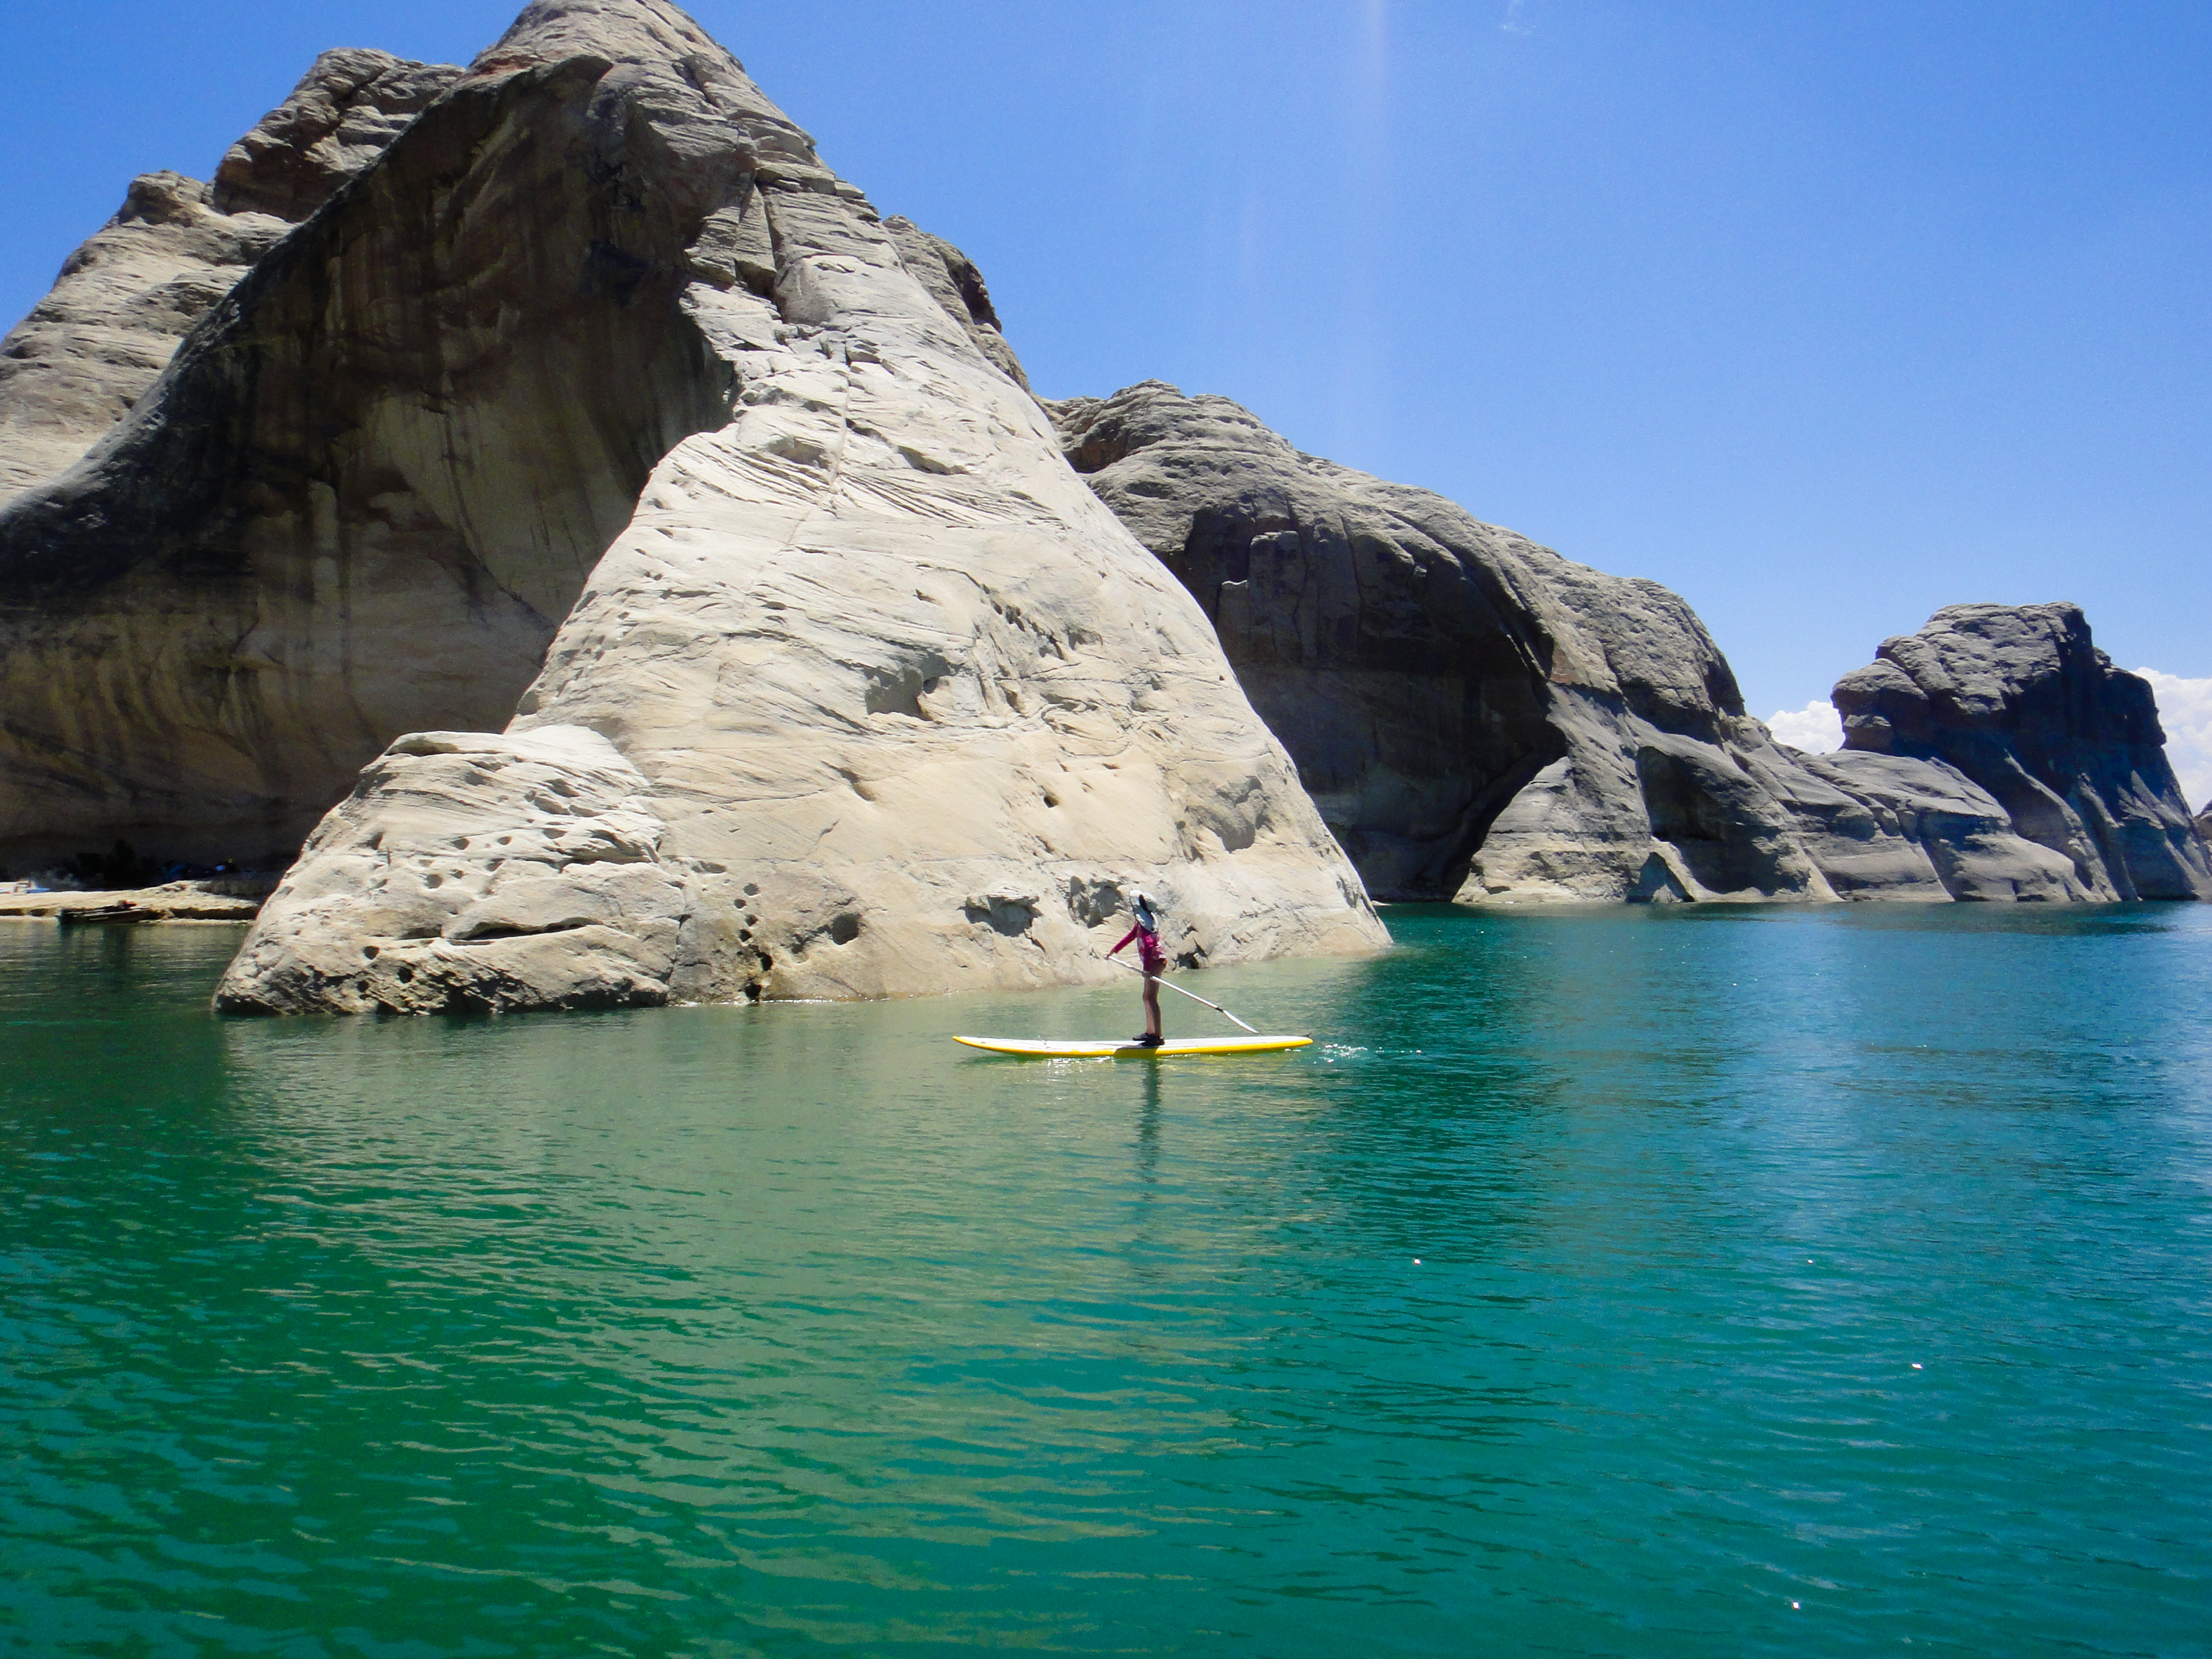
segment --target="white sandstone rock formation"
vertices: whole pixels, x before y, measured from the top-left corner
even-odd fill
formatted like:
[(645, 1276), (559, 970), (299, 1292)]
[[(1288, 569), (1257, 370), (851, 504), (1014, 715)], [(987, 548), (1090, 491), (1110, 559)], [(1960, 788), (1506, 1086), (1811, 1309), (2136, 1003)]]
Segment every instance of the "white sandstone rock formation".
[[(290, 852), (385, 745), (409, 730), (502, 725), (600, 554), (629, 519), (652, 469), (683, 435), (727, 419), (728, 373), (683, 313), (684, 245), (742, 177), (740, 148), (778, 154), (805, 141), (776, 116), (755, 137), (729, 128), (702, 157), (658, 149), (635, 100), (653, 95), (643, 73), (586, 55), (458, 79), (361, 173), (273, 246), (193, 329), (155, 385), (80, 464), (0, 507), (0, 861), (33, 867), (121, 837), (164, 855), (214, 863)], [(286, 178), (289, 201), (361, 146), (318, 156), (319, 139)]]
[[(813, 157), (728, 56), (659, 0), (552, 0), (534, 6), (473, 73), (520, 76), (586, 50), (621, 84), (631, 151), (652, 150), (703, 203), (681, 303), (690, 328), (724, 370), (725, 420), (669, 452), (567, 617), (508, 732), (403, 737), (316, 834), (225, 980), (219, 1001), (230, 1010), (555, 1006), (698, 998), (874, 996), (1101, 979), (1132, 879), (1164, 900), (1170, 954), (1187, 964), (1376, 948), (1387, 939), (1358, 881), (1239, 687), (1197, 605), (1065, 465), (1045, 415), (1004, 368), (948, 250), (884, 222)], [(574, 839), (547, 830), (574, 813), (623, 854), (569, 854)]]
[(225, 214), (259, 213), (294, 224), (305, 220), (381, 155), (415, 117), (449, 89), (465, 72), (457, 65), (424, 64), (367, 49), (339, 49), (322, 53), (288, 97), (227, 152), (218, 167), (210, 193), (212, 207)]
[(687, 906), (683, 873), (659, 857), (667, 836), (644, 779), (606, 739), (584, 728), (553, 726), (514, 737), (432, 732), (404, 737), (364, 771), (354, 795), (331, 812), (266, 908), (282, 911), (283, 925), (255, 929), (225, 980), (225, 998), (252, 1009), (495, 1012), (519, 1007), (604, 1007), (665, 1000)]

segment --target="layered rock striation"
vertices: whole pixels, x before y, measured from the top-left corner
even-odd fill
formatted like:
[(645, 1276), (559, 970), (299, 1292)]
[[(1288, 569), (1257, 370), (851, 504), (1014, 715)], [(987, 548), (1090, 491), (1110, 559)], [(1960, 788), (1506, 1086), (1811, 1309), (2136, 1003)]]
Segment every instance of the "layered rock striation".
[(1301, 453), (1234, 403), (1149, 381), (1112, 396), (1052, 405), (1069, 461), (1205, 607), (1255, 704), (1288, 748), (1324, 816), (1378, 896), (1497, 902), (1753, 899), (2067, 899), (2100, 894), (2063, 851), (2018, 829), (1993, 773), (1969, 771), (1963, 752), (1808, 757), (1780, 746), (1745, 711), (1729, 665), (1686, 604), (1656, 582), (1605, 575), (1471, 516), (1449, 501)]
[[(0, 512), (0, 851), (24, 863), (122, 835), (180, 858), (249, 857), (298, 842), (382, 746), (407, 730), (503, 724), (600, 554), (629, 519), (652, 468), (684, 434), (726, 420), (728, 372), (683, 313), (685, 248), (734, 181), (705, 177), (665, 155), (639, 100), (653, 95), (635, 68), (579, 52), (458, 76), (385, 150), (270, 250), (193, 330), (155, 386), (82, 463)], [(755, 146), (778, 154), (805, 150), (805, 137), (763, 103)], [(308, 156), (289, 171), (295, 204), (313, 167)]]
[(218, 167), (209, 197), (213, 209), (226, 215), (258, 213), (290, 223), (303, 222), (383, 154), (412, 120), (465, 75), (459, 66), (404, 60), (373, 49), (340, 49), (321, 54), (291, 94), (226, 153)]
[(414, 63), (377, 52), (344, 51), (323, 54), (289, 97), (225, 155), (212, 185), (167, 171), (134, 180), (117, 216), (71, 255), (50, 295), (0, 344), (0, 499), (57, 476), (121, 422), (155, 382), (183, 338), (295, 222), (303, 220), (378, 156), (410, 118), (463, 73), (458, 67)]
[(60, 474), (126, 416), (162, 372), (184, 337), (290, 227), (265, 215), (225, 215), (210, 207), (207, 185), (173, 173), (161, 171), (136, 179), (115, 216), (70, 255), (49, 295), (0, 343), (0, 501)]
[(1150, 381), (1103, 400), (1076, 399), (1054, 407), (1070, 463), (1206, 607), (1256, 707), (1290, 750), (1323, 814), (1378, 896), (1447, 899), (1462, 891), (1602, 900), (1738, 892), (1827, 895), (1779, 810), (1745, 778), (1727, 745), (1764, 744), (1742, 712), (1727, 665), (1686, 605), (1657, 584), (1606, 576), (1471, 516), (1447, 500), (1302, 454), (1237, 404)]
[(2075, 605), (1960, 605), (1941, 609), (1918, 632), (1884, 641), (1873, 664), (1843, 677), (1832, 695), (1844, 729), (1844, 753), (1831, 758), (1830, 768), (1848, 776), (1869, 776), (1878, 757), (1940, 762), (1970, 780), (1998, 803), (2015, 832), (2064, 862), (2082, 896), (2100, 900), (2212, 898), (2212, 863), (2166, 757), (2152, 687), (2140, 677), (2118, 670), (2094, 644), (2087, 621)]

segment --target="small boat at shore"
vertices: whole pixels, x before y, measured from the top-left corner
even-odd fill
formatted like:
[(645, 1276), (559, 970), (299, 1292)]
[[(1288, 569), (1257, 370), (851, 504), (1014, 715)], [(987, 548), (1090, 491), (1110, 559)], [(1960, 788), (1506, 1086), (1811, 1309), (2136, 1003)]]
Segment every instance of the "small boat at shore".
[(133, 925), (157, 921), (160, 912), (126, 902), (115, 905), (70, 907), (58, 909), (55, 918), (61, 926), (100, 925)]

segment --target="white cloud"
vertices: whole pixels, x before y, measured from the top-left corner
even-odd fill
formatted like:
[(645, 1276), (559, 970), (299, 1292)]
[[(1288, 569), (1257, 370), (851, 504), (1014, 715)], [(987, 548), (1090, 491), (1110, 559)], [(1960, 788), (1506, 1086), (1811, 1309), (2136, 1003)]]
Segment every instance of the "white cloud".
[(1778, 711), (1765, 719), (1777, 741), (1808, 753), (1825, 753), (1841, 750), (1843, 738), (1840, 718), (1831, 702), (1825, 699), (1808, 703), (1802, 709)]
[(2185, 678), (2147, 667), (2131, 671), (2150, 683), (2155, 694), (2160, 721), (2167, 738), (2166, 752), (2192, 811), (2203, 807), (2212, 799), (2212, 678)]

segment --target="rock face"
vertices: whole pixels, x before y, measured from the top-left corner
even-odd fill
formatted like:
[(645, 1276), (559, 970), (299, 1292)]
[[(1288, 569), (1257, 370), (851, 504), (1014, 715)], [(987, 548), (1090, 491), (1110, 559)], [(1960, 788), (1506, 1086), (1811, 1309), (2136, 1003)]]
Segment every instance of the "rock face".
[(70, 257), (52, 292), (0, 345), (0, 499), (57, 476), (121, 421), (155, 381), (184, 337), (282, 235), (377, 157), (414, 113), (463, 73), (459, 68), (406, 62), (378, 52), (325, 53), (288, 100), (226, 155), (212, 187), (171, 172), (150, 173), (134, 181), (118, 215)]
[(2212, 866), (2166, 758), (2152, 689), (2142, 678), (2118, 670), (2095, 645), (2080, 608), (2063, 603), (2027, 606), (1962, 605), (1941, 609), (1918, 633), (1886, 640), (1871, 665), (1844, 677), (1832, 694), (1844, 727), (1846, 767), (1878, 756), (1944, 762), (1999, 802), (2014, 831), (2063, 861), (2083, 896), (2100, 900), (2212, 898)]
[(228, 152), (216, 169), (210, 204), (223, 214), (258, 213), (294, 223), (305, 220), (380, 156), (412, 119), (464, 76), (459, 66), (416, 63), (373, 50), (343, 49), (322, 53), (289, 97)]
[[(50, 490), (10, 526), (42, 550), (90, 516), (149, 495), (166, 526), (256, 526), (259, 540), (202, 552), (263, 611), (288, 590), (301, 599), (290, 638), (261, 624), (252, 712), (222, 735), (263, 771), (312, 732), (331, 762), (408, 706), (396, 691), (329, 740), (330, 708), (435, 665), (448, 677), (412, 706), (497, 714), (488, 728), (391, 737), (270, 900), (220, 993), (232, 1011), (514, 1008), (750, 997), (879, 995), (1115, 977), (1101, 958), (1133, 878), (1166, 901), (1170, 954), (1189, 964), (1385, 943), (1366, 896), (1235, 680), (1196, 605), (1065, 466), (1045, 416), (1015, 378), (980, 277), (950, 245), (880, 217), (692, 22), (659, 0), (543, 0), (347, 190), (261, 264), (180, 354), (161, 394), (186, 421), (143, 410), (71, 494)], [(222, 435), (192, 452), (221, 476), (229, 445), (251, 451), (255, 495), (188, 496), (175, 445), (210, 423)], [(325, 642), (341, 582), (375, 629)], [(148, 545), (91, 602), (105, 608), (163, 551)], [(264, 744), (270, 690), (301, 711), (279, 744)], [(349, 441), (303, 454), (299, 434), (333, 430)]]
[(1473, 518), (1448, 501), (1302, 454), (1235, 404), (1149, 381), (1104, 400), (1075, 399), (1052, 407), (1070, 462), (1205, 607), (1255, 704), (1286, 745), (1325, 817), (1378, 896), (1497, 902), (1715, 899), (2066, 899), (2096, 896), (2069, 857), (2021, 834), (1982, 775), (1937, 755), (1807, 757), (1781, 747), (1745, 711), (1728, 664), (1683, 600), (1656, 583), (1607, 576)]
[(1378, 896), (1436, 899), (1461, 893), (1604, 899), (1734, 893), (1828, 895), (1823, 878), (1793, 841), (1788, 818), (1744, 771), (1729, 748), (1767, 749), (1763, 728), (1746, 720), (1728, 665), (1686, 604), (1656, 584), (1606, 576), (1470, 516), (1449, 501), (1301, 454), (1237, 404), (1150, 381), (1109, 398), (1054, 406), (1070, 462), (1205, 606), (1256, 707), (1286, 744), (1323, 813)]
[(1961, 607), (1838, 687), (1852, 748), (1811, 757), (1772, 744), (1696, 616), (1664, 587), (1590, 571), (1439, 499), (1302, 455), (1234, 404), (1153, 384), (1043, 409), (1030, 396), (979, 271), (952, 245), (874, 209), (692, 21), (663, 0), (540, 0), (467, 71), (334, 52), (226, 159), (214, 191), (174, 179), (102, 234), (115, 248), (197, 249), (211, 297), (151, 386), (69, 417), (105, 433), (0, 508), (0, 859), (26, 863), (124, 837), (170, 858), (237, 859), (315, 833), (258, 921), (218, 996), (234, 1012), (503, 1010), (757, 997), (872, 996), (1096, 980), (1133, 882), (1164, 901), (1170, 954), (1184, 965), (1376, 947), (1386, 939), (1351, 861), (1386, 896), (1495, 901), (2103, 897), (2212, 893), (2203, 848), (2177, 804), (2146, 688), (2097, 656), (2080, 621)]
[(1811, 852), (1842, 897), (2060, 902), (2090, 898), (2068, 860), (2019, 836), (2000, 802), (1953, 767), (1939, 761), (1846, 752), (1794, 757), (1802, 771), (1835, 787), (1851, 805), (1845, 818), (1855, 823), (1862, 812), (1873, 818), (1877, 835), (1856, 834), (1844, 823), (1818, 826), (1802, 805), (1794, 802)]
[(667, 830), (652, 804), (650, 785), (607, 739), (583, 728), (555, 726), (512, 737), (432, 732), (404, 737), (362, 773), (355, 793), (326, 817), (271, 903), (283, 907), (283, 925), (253, 932), (225, 980), (225, 1000), (252, 1011), (501, 1012), (517, 1007), (602, 1007), (665, 1001), (686, 908), (684, 872), (661, 861)]
[(88, 891), (12, 891), (14, 884), (0, 883), (0, 920), (50, 919), (75, 912), (125, 907), (140, 912), (147, 921), (221, 921), (238, 923), (249, 922), (259, 908), (260, 900), (233, 890), (234, 883), (179, 880), (155, 887)]
[[(168, 855), (210, 860), (295, 845), (371, 757), (413, 728), (502, 725), (598, 557), (629, 519), (650, 471), (682, 435), (727, 419), (728, 373), (683, 313), (684, 246), (715, 200), (648, 146), (640, 74), (585, 54), (461, 78), (339, 195), (274, 246), (194, 331), (138, 408), (76, 468), (0, 509), (0, 856), (26, 864), (121, 836)], [(763, 118), (765, 144), (804, 145), (781, 117)]]
[(117, 216), (70, 256), (51, 293), (0, 343), (0, 501), (59, 474), (124, 417), (156, 380), (184, 336), (289, 227), (261, 215), (228, 216), (210, 208), (206, 185), (173, 173), (155, 173), (134, 180)]

